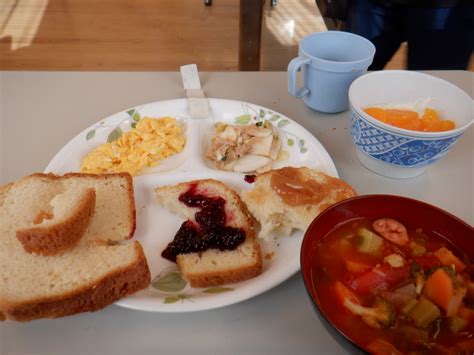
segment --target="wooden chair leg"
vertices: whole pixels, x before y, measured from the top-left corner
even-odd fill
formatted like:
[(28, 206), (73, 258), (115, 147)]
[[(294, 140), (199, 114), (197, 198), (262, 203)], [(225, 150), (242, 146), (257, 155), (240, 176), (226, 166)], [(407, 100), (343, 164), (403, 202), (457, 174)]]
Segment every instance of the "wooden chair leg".
[(239, 26), (240, 30), (239, 37), (239, 70), (244, 71), (260, 71), (260, 66), (261, 36), (264, 0), (240, 0), (240, 22)]

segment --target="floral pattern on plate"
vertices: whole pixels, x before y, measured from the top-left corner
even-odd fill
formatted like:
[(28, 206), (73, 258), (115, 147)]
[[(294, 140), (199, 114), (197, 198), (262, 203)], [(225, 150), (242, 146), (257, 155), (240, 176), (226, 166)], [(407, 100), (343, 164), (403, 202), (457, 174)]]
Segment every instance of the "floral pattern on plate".
[[(197, 293), (190, 293), (191, 287), (187, 281), (182, 277), (177, 267), (169, 267), (160, 272), (152, 281), (150, 285), (150, 289), (162, 298), (164, 304), (172, 304), (178, 302), (192, 301), (194, 296), (195, 298)], [(210, 287), (203, 289), (199, 289), (198, 292), (206, 294), (214, 294), (232, 291), (234, 290), (234, 288), (223, 286), (216, 286), (214, 287)]]
[(117, 124), (108, 126), (104, 125), (104, 121), (102, 121), (97, 125), (87, 132), (85, 136), (86, 142), (92, 139), (96, 136), (96, 132), (98, 129), (113, 128), (108, 135), (106, 142), (110, 143), (116, 140), (122, 136), (123, 132), (122, 127), (121, 129), (122, 124), (126, 123), (130, 123), (130, 129), (135, 128), (138, 123), (142, 117), (139, 112), (139, 108), (132, 108), (126, 111), (127, 116), (122, 121)]

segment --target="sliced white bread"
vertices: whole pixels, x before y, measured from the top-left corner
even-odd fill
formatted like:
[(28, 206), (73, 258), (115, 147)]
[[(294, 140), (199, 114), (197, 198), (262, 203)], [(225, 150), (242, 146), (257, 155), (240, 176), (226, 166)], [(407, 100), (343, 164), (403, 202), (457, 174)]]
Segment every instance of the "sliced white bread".
[(61, 176), (37, 173), (23, 178), (15, 183), (15, 196), (10, 198), (9, 206), (17, 206), (21, 212), (15, 218), (15, 224), (20, 229), (30, 227), (31, 221), (35, 220), (44, 208), (45, 201), (49, 201), (68, 190), (76, 190), (86, 188), (95, 189), (95, 211), (88, 230), (88, 235), (106, 240), (115, 240), (119, 241), (132, 238), (136, 226), (136, 216), (132, 177), (127, 173), (103, 174), (97, 175), (93, 174), (71, 173)]
[[(40, 318), (53, 318), (82, 312), (99, 310), (123, 297), (136, 292), (148, 286), (150, 282), (150, 273), (142, 248), (138, 242), (120, 244), (116, 243), (128, 239), (133, 235), (135, 227), (135, 207), (131, 175), (123, 173), (102, 175), (70, 174), (61, 177), (50, 174), (34, 174), (0, 189), (0, 318), (24, 321)], [(45, 256), (27, 253), (16, 237), (16, 230), (27, 227), (44, 206), (44, 200), (52, 200), (58, 195), (70, 189), (78, 189), (84, 187), (96, 190), (96, 211), (88, 229), (75, 247), (59, 255)]]
[(105, 240), (120, 241), (130, 239), (134, 234), (136, 227), (136, 215), (133, 185), (133, 181), (131, 175), (127, 173), (101, 174), (97, 175), (91, 174), (71, 173), (64, 175), (66, 188), (77, 188), (80, 186), (85, 186), (95, 189), (96, 193), (96, 206), (94, 216), (89, 227), (89, 235), (94, 236), (94, 238), (101, 237)]
[(219, 181), (208, 179), (187, 182), (171, 186), (163, 186), (155, 189), (158, 202), (170, 211), (185, 219), (195, 222), (194, 215), (200, 209), (187, 206), (179, 200), (179, 196), (186, 191), (193, 185), (197, 185), (195, 192), (210, 197), (220, 197), (225, 200), (226, 226), (241, 228), (245, 233), (245, 241), (236, 248), (232, 250), (209, 249), (204, 251), (184, 254), (179, 254), (176, 261), (179, 268), (184, 277), (190, 281), (192, 287), (206, 287), (238, 282), (252, 278), (262, 273), (262, 258), (259, 243), (255, 240), (254, 219), (242, 202), (238, 194), (231, 188)]
[(266, 240), (273, 231), (283, 235), (289, 235), (293, 229), (299, 229), (305, 231), (316, 216), (325, 209), (333, 204), (342, 200), (357, 195), (351, 186), (339, 179), (329, 176), (324, 173), (305, 167), (299, 167), (298, 172), (304, 181), (311, 180), (316, 180), (318, 183), (332, 186), (330, 190), (318, 203), (304, 204), (296, 206), (291, 206), (287, 204), (271, 186), (271, 175), (274, 170), (261, 174), (257, 175), (253, 187), (242, 194), (242, 199), (245, 203), (250, 211), (261, 224), (261, 229), (258, 237)]
[[(47, 200), (43, 201), (44, 207), (27, 228), (17, 230), (16, 235), (26, 252), (44, 255), (53, 255), (58, 254), (73, 248), (84, 234), (92, 219), (95, 208), (95, 189), (84, 186), (76, 188), (68, 188), (64, 192), (57, 195), (50, 201)], [(34, 189), (29, 193), (35, 194)], [(52, 184), (59, 184), (55, 180)]]

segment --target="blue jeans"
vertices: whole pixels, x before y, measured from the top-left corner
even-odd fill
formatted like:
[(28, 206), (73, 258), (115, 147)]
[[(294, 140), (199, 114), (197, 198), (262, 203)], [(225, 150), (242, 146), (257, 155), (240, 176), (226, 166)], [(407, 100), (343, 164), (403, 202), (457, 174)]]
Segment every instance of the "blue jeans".
[(371, 0), (353, 0), (343, 30), (358, 34), (372, 41), (376, 47), (374, 61), (368, 70), (381, 70), (397, 50), (402, 42), (408, 41), (408, 53), (407, 64), (409, 70), (432, 70), (467, 69), (470, 57), (473, 50), (474, 5), (460, 5), (453, 7), (418, 7), (401, 5), (385, 6)]

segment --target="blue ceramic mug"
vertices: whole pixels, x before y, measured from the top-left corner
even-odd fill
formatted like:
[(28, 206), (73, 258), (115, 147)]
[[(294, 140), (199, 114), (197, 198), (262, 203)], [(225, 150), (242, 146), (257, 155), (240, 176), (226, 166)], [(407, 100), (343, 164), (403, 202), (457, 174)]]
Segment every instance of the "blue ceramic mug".
[[(373, 60), (375, 52), (375, 46), (367, 39), (351, 33), (338, 31), (328, 31), (315, 33), (302, 38), (299, 47), (299, 56), (293, 59), (288, 66), (288, 91), (295, 97), (302, 98), (306, 105), (315, 110), (328, 113), (334, 113), (347, 110), (349, 106), (348, 95), (348, 88), (354, 80), (366, 72)], [(296, 88), (296, 78), (297, 72), (301, 67), (303, 86), (300, 90)]]

